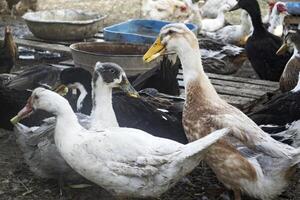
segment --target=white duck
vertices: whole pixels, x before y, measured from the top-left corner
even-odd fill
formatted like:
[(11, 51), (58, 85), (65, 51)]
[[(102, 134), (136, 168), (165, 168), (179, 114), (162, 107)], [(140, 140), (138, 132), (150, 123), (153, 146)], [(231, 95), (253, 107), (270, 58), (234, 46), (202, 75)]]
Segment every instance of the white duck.
[[(34, 110), (41, 109), (52, 113), (57, 116), (57, 121), (55, 131), (55, 142), (59, 151), (68, 164), (77, 172), (89, 180), (99, 185), (117, 196), (124, 197), (157, 197), (174, 185), (179, 180), (198, 165), (204, 154), (203, 150), (207, 148), (229, 132), (227, 128), (214, 132), (207, 137), (185, 145), (166, 139), (155, 137), (138, 129), (114, 127), (96, 131), (89, 131), (83, 128), (78, 122), (77, 118), (66, 99), (51, 91), (41, 88), (37, 88), (33, 92), (26, 105), (19, 113), (19, 117), (26, 117)], [(106, 77), (104, 68), (96, 68), (95, 75), (100, 77), (92, 83), (95, 85), (103, 84), (109, 87), (114, 87), (120, 85), (127, 87), (127, 79), (125, 74), (116, 73), (113, 79)]]
[(206, 34), (207, 36), (217, 40), (223, 41), (224, 43), (228, 43), (238, 45), (245, 45), (248, 35), (251, 34), (252, 28), (252, 23), (250, 18), (247, 12), (246, 11), (242, 11), (241, 14), (241, 24), (237, 25), (229, 25), (219, 30), (214, 33), (207, 32)]
[(281, 193), (288, 185), (290, 180), (293, 176), (298, 163), (300, 162), (300, 149), (278, 142), (270, 137), (267, 133), (263, 131), (251, 120), (246, 115), (236, 108), (230, 105), (220, 98), (207, 76), (204, 72), (201, 60), (201, 54), (198, 45), (198, 41), (195, 35), (183, 24), (171, 24), (162, 28), (159, 36), (155, 43), (143, 57), (148, 62), (156, 58), (164, 52), (176, 52), (180, 59), (182, 64), (184, 78), (186, 99), (183, 115), (183, 122), (186, 134), (190, 141), (198, 139), (209, 134), (207, 130), (211, 131), (223, 127), (232, 127), (232, 137), (221, 140), (210, 148), (205, 156), (204, 160), (213, 170), (216, 174), (218, 179), (227, 187), (233, 190), (235, 195), (235, 200), (241, 200), (241, 191), (253, 197), (265, 200), (272, 199)]
[(276, 0), (268, 0), (267, 4), (268, 4), (267, 14), (262, 18), (262, 21), (264, 24), (268, 24), (270, 20), (270, 16), (274, 6), (276, 2)]
[(218, 13), (217, 17), (212, 19), (208, 18), (205, 18), (201, 20), (201, 31), (204, 32), (213, 32), (218, 30), (223, 27), (224, 27), (225, 23), (225, 12), (229, 11), (230, 10), (230, 6), (227, 4), (225, 4), (220, 7), (219, 5), (218, 8)]
[(200, 9), (201, 16), (204, 18), (215, 18), (217, 17), (219, 13), (219, 9), (221, 5), (226, 5), (226, 3), (229, 7), (229, 9), (233, 8), (237, 3), (237, 1), (235, 0), (208, 0)]
[(182, 17), (187, 17), (187, 8), (184, 2), (183, 2), (179, 0), (144, 0), (143, 2), (142, 9), (142, 13), (143, 17), (150, 19), (163, 20), (173, 20), (178, 19)]
[(279, 37), (281, 37), (283, 34), (283, 24), (285, 16), (288, 14), (287, 11), (287, 9), (284, 2), (277, 2), (274, 6), (270, 15), (270, 18), (269, 22), (270, 26), (268, 27), (268, 31), (273, 34)]

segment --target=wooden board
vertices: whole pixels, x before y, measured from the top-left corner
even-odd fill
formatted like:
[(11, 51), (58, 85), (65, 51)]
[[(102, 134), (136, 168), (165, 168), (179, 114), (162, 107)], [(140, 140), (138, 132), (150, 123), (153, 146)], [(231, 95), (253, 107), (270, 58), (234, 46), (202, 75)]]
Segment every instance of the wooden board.
[(291, 15), (287, 16), (284, 18), (284, 24), (287, 24), (285, 25), (290, 24), (300, 24), (300, 16), (296, 16)]
[[(37, 41), (33, 41), (24, 39), (15, 38), (14, 40), (17, 45), (20, 46), (28, 47), (37, 49), (38, 50), (45, 50), (58, 52), (67, 54), (71, 54), (69, 47), (61, 44), (54, 44), (42, 42)], [(0, 39), (2, 42), (4, 38), (2, 37), (0, 37)]]

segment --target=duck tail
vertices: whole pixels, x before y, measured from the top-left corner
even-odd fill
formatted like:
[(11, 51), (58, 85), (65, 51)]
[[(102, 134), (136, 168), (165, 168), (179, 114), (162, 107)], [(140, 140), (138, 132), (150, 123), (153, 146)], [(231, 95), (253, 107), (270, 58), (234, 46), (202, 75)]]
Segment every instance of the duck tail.
[(200, 153), (201, 152), (209, 147), (220, 139), (226, 135), (230, 132), (230, 129), (226, 128), (224, 128), (213, 132), (206, 136), (193, 142), (189, 143), (186, 146), (185, 144), (185, 148), (181, 155), (181, 158), (184, 159), (188, 158)]

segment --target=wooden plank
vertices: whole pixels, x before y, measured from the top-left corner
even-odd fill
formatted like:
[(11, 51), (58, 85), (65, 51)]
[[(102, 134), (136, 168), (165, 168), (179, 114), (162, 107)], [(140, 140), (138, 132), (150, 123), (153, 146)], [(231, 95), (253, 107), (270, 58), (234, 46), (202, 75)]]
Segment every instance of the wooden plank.
[[(257, 85), (261, 85), (269, 87), (275, 87), (279, 88), (279, 83), (277, 82), (268, 81), (264, 80), (251, 79), (247, 78), (237, 77), (226, 75), (222, 75), (210, 73), (206, 73), (208, 76), (210, 78), (223, 80), (227, 80), (235, 82), (249, 83)], [(183, 78), (182, 71), (183, 70), (179, 70), (178, 78)]]
[(284, 20), (284, 24), (299, 24), (300, 22), (300, 16), (297, 16), (289, 15), (285, 17)]
[(59, 44), (67, 46), (71, 45), (71, 44), (75, 42), (69, 41), (54, 41), (41, 39), (36, 37), (31, 34), (29, 35), (22, 36), (24, 37), (22, 39), (33, 41), (41, 42), (49, 44)]
[[(234, 88), (240, 90), (245, 90), (245, 92), (251, 95), (258, 96), (260, 96), (267, 92), (274, 92), (278, 90), (278, 87), (270, 87), (266, 86), (258, 85), (247, 83), (237, 82), (225, 80), (221, 80), (210, 78), (211, 83), (215, 86), (219, 86), (224, 87), (224, 86)], [(179, 78), (178, 80), (180, 81), (184, 81), (183, 80)]]
[[(245, 88), (237, 88), (229, 86), (219, 85), (213, 84), (214, 87), (219, 94), (223, 94), (236, 96), (249, 98), (249, 99), (253, 100), (257, 100), (263, 98), (266, 94), (267, 93), (259, 90), (253, 90)], [(180, 87), (184, 88), (184, 86), (183, 81), (178, 80), (180, 81), (178, 81)]]
[[(57, 52), (68, 54), (71, 54), (69, 47), (59, 44), (50, 44), (42, 42), (34, 41), (30, 41), (25, 39), (15, 38), (15, 42), (18, 46), (22, 46), (34, 48), (40, 50), (45, 50)], [(0, 40), (3, 41), (3, 37), (1, 37)]]

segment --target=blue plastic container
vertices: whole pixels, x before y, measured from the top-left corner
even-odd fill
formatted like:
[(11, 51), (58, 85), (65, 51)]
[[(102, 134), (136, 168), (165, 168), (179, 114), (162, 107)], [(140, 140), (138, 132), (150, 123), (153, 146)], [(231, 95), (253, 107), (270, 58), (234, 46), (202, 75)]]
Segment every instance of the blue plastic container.
[(288, 13), (292, 15), (300, 15), (300, 2), (287, 2), (286, 5)]
[[(171, 22), (156, 20), (146, 20), (135, 19), (125, 22), (117, 24), (107, 27), (104, 28), (104, 39), (107, 41), (114, 41), (124, 43), (129, 43), (148, 44), (152, 44), (155, 40), (159, 33), (161, 28), (166, 25), (171, 23)], [(191, 30), (196, 34), (197, 34), (198, 27), (196, 25), (188, 23), (187, 27)]]

